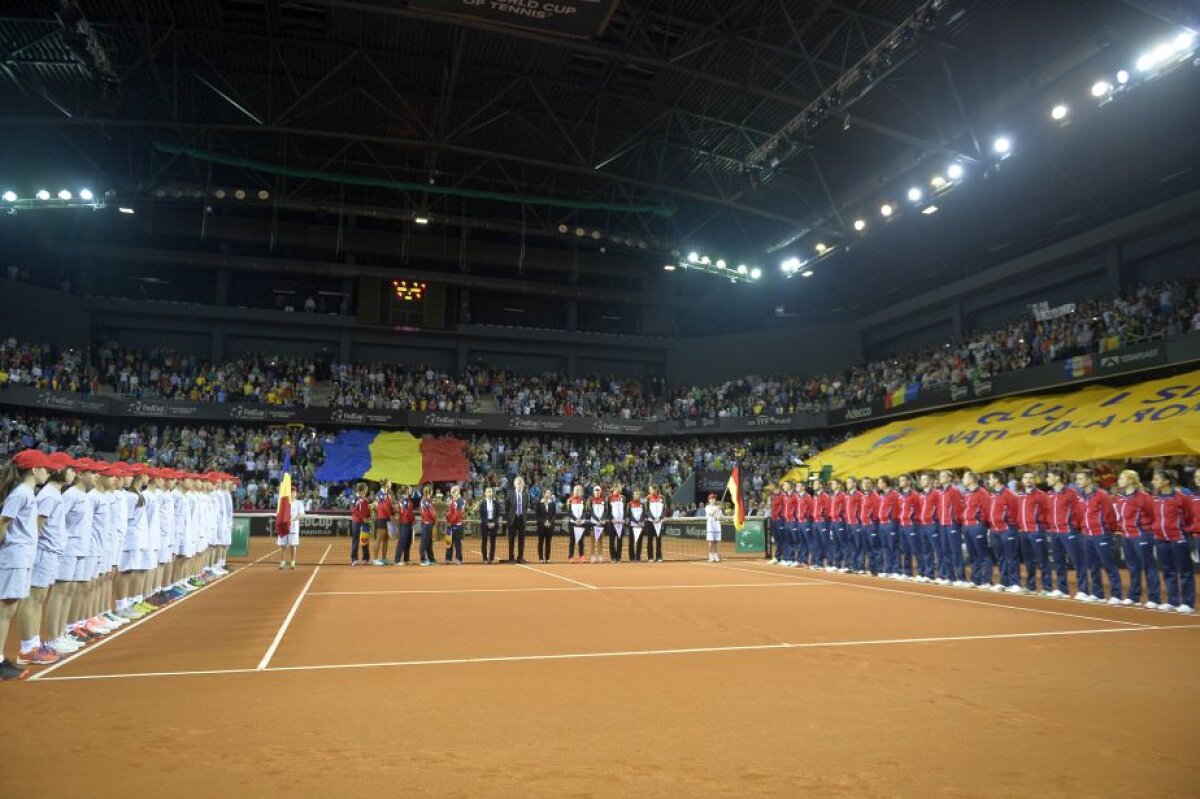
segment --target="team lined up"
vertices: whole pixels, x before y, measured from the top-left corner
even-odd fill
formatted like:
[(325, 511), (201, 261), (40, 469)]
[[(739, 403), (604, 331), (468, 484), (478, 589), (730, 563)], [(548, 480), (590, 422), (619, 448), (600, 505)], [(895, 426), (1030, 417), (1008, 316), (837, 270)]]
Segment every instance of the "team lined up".
[(48, 665), (119, 628), (227, 574), (224, 558), (232, 536), (233, 503), (230, 491), (236, 479), (224, 473), (197, 474), (133, 463), (107, 462), (30, 449), (18, 452), (0, 473), (0, 494), (5, 497), (0, 516), (0, 642), (4, 642), (13, 616), (18, 620), (21, 648), (15, 664), (5, 657), (0, 663), (0, 680), (24, 677), (27, 665)]
[[(1195, 584), (1188, 535), (1200, 534), (1200, 493), (1182, 490), (1169, 472), (1155, 471), (1150, 492), (1145, 490), (1136, 471), (1123, 471), (1113, 495), (1097, 486), (1091, 471), (1049, 470), (1043, 477), (1050, 490), (1038, 488), (1038, 475), (1026, 471), (1014, 491), (1002, 471), (986, 474), (986, 489), (975, 472), (921, 474), (915, 483), (911, 476), (870, 478), (831, 480), (828, 490), (820, 480), (814, 481), (812, 493), (787, 481), (772, 490), (770, 510), (776, 561), (784, 565), (877, 575), (895, 579), (1021, 593), (1039, 593), (1054, 598), (1069, 598), (1068, 572), (1073, 565), (1076, 573), (1076, 600), (1191, 613), (1195, 605)], [(1129, 585), (1126, 593), (1115, 552), (1119, 545), (1129, 570)], [(1109, 582), (1107, 601), (1103, 578), (1106, 574)]]

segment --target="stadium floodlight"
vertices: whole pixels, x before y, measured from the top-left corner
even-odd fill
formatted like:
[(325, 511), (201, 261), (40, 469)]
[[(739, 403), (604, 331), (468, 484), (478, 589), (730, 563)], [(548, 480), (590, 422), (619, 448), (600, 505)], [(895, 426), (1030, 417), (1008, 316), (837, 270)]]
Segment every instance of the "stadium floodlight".
[(568, 225), (560, 223), (557, 227), (559, 233), (566, 234), (569, 230)]
[(574, 232), (577, 237), (581, 238), (585, 235), (586, 231), (581, 227), (576, 227)]
[(935, 175), (930, 182), (931, 187), (936, 190), (942, 189), (947, 183), (946, 179), (941, 175)]
[(814, 271), (810, 270), (806, 270), (801, 273), (801, 277), (807, 278), (812, 276)]
[(51, 196), (49, 190), (41, 189), (36, 192), (36, 197), (38, 200), (45, 201), (49, 200)]
[(1119, 85), (1126, 85), (1129, 81), (1131, 76), (1128, 70), (1122, 69), (1116, 73), (1116, 80)]
[(80, 190), (78, 195), (81, 200), (86, 201), (93, 201), (94, 196), (90, 189), (84, 188)]
[(598, 240), (603, 236), (599, 230), (593, 230), (590, 237), (594, 240)]
[(707, 266), (712, 264), (710, 257), (706, 255), (702, 255), (700, 259), (700, 264)]
[(934, 205), (930, 205), (922, 209), (921, 213), (925, 215), (931, 215), (935, 213), (939, 210), (938, 206)]
[(950, 180), (958, 180), (962, 178), (964, 174), (964, 169), (962, 165), (958, 163), (955, 163), (948, 166), (947, 171), (947, 175)]
[(1191, 31), (1183, 31), (1176, 36), (1172, 43), (1173, 49), (1178, 53), (1182, 53), (1192, 49), (1196, 40), (1196, 34)]
[(63, 201), (70, 201), (73, 195), (70, 191), (66, 189), (62, 189), (57, 194), (58, 198)]
[(258, 191), (256, 196), (259, 200), (264, 201), (268, 200), (270, 195), (267, 190), (263, 189)]
[(674, 263), (667, 263), (662, 267), (666, 271), (675, 271), (676, 267)]
[(893, 209), (892, 205), (888, 203), (884, 203), (880, 208), (880, 212), (882, 216), (886, 218), (890, 217), (893, 213)]
[(242, 189), (238, 188), (234, 193), (234, 197), (238, 200), (243, 200), (246, 196), (246, 192)]
[(688, 262), (692, 264), (696, 264), (700, 262), (700, 257), (698, 253), (693, 251), (688, 254), (687, 258)]
[(1112, 85), (1106, 80), (1099, 80), (1091, 86), (1091, 95), (1095, 98), (1099, 99), (1108, 95), (1112, 89)]
[(782, 271), (789, 275), (801, 270), (802, 265), (799, 259), (794, 256), (783, 261), (781, 265)]
[(854, 221), (853, 226), (856, 231), (861, 232), (865, 230), (866, 226), (866, 220), (859, 218)]
[(749, 271), (747, 266), (744, 264), (739, 264), (737, 267), (737, 272), (742, 275), (746, 275)]
[(1012, 144), (1011, 140), (1007, 137), (1003, 136), (998, 136), (993, 142), (993, 152), (999, 155), (1006, 155), (1011, 152)]
[(4, 201), (10, 203), (16, 202), (18, 198), (15, 192), (9, 190), (4, 192), (2, 196)]
[(131, 215), (135, 213), (134, 209), (130, 207), (119, 207), (119, 212), (123, 214), (129, 214)]
[(814, 246), (815, 252), (819, 255), (824, 255), (829, 249), (828, 245), (823, 242), (819, 242)]
[(907, 195), (910, 202), (918, 202), (922, 199), (923, 195), (922, 191), (917, 187), (913, 187), (908, 190)]
[(1051, 112), (1052, 119), (1059, 121), (1064, 120), (1068, 115), (1069, 111), (1066, 105), (1061, 103), (1054, 106)]
[(752, 280), (759, 280), (762, 275), (762, 271), (759, 267), (755, 267), (750, 270), (750, 276)]
[(718, 259), (715, 264), (719, 269), (723, 269), (727, 268), (727, 262), (723, 259)]
[(419, 215), (414, 217), (414, 223), (418, 225), (428, 225), (430, 221), (428, 217)]

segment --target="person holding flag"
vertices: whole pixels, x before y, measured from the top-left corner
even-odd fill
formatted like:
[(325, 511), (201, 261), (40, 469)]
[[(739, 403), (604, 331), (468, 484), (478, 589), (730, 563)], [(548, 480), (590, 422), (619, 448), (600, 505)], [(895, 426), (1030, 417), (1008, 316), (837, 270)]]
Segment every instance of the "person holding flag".
[[(713, 562), (720, 562), (719, 546), (721, 539), (721, 508), (717, 502), (715, 494), (709, 494), (709, 503), (705, 510), (705, 515), (707, 519), (706, 530), (706, 535), (709, 545), (709, 560)], [(726, 487), (726, 493), (731, 499), (734, 509), (733, 518), (735, 530), (739, 531), (744, 527), (745, 513), (745, 507), (742, 495), (740, 476), (740, 467), (735, 466), (732, 471)]]
[(299, 519), (293, 525), (293, 494), (290, 470), (291, 466), (291, 453), (289, 448), (285, 448), (282, 472), (278, 493), (278, 502), (275, 519), (275, 530), (277, 537), (277, 543), (281, 553), (280, 570), (295, 568), (296, 557), (299, 535)]

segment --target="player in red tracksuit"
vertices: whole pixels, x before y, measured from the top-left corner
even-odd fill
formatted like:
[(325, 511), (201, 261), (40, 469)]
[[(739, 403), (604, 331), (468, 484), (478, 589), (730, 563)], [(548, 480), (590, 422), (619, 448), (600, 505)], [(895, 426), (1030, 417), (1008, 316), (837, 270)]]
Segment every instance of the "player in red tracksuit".
[(862, 499), (862, 493), (859, 488), (857, 478), (849, 477), (846, 481), (845, 515), (846, 519), (845, 538), (845, 551), (846, 562), (845, 567), (848, 572), (862, 573), (860, 542), (860, 511)]
[(899, 579), (899, 535), (898, 522), (900, 510), (900, 495), (892, 485), (890, 478), (882, 475), (877, 481), (879, 493), (878, 516), (878, 529), (881, 551), (880, 559), (881, 563), (880, 568), (884, 576), (893, 579)]
[(782, 560), (783, 565), (794, 566), (800, 562), (804, 543), (800, 540), (799, 517), (799, 496), (792, 482), (788, 480), (785, 484), (785, 527), (786, 531), (784, 556)]
[[(368, 488), (366, 483), (359, 482), (356, 487), (356, 498), (351, 511), (352, 529), (351, 540), (351, 566), (370, 565), (370, 548), (372, 517), (370, 503), (367, 497)], [(361, 547), (361, 558), (358, 556)]]
[(954, 474), (946, 469), (939, 472), (938, 511), (939, 539), (942, 549), (937, 580), (939, 584), (960, 587), (970, 586), (965, 580), (963, 556), (962, 521), (963, 496), (961, 491), (953, 484)]
[(913, 561), (919, 554), (918, 534), (916, 525), (919, 512), (920, 496), (914, 488), (911, 476), (906, 474), (898, 476), (900, 499), (898, 524), (899, 564), (898, 572), (901, 580), (910, 580), (914, 579)]
[(420, 562), (422, 566), (435, 565), (436, 560), (433, 550), (433, 530), (438, 521), (435, 507), (433, 503), (433, 487), (431, 483), (427, 483), (423, 486), (419, 503), (420, 519)]
[(1195, 607), (1195, 580), (1190, 552), (1185, 531), (1194, 528), (1198, 521), (1192, 513), (1193, 505), (1189, 497), (1175, 488), (1173, 479), (1166, 472), (1156, 471), (1151, 479), (1154, 492), (1155, 516), (1153, 526), (1157, 552), (1167, 590), (1167, 602), (1158, 606), (1160, 610), (1174, 610), (1186, 614), (1192, 614)]
[(1114, 509), (1122, 539), (1123, 554), (1129, 575), (1129, 588), (1120, 604), (1125, 605), (1141, 604), (1141, 595), (1143, 576), (1147, 587), (1147, 599), (1155, 606), (1161, 604), (1160, 580), (1155, 553), (1156, 540), (1152, 530), (1155, 506), (1151, 495), (1143, 489), (1138, 474), (1132, 470), (1125, 470), (1119, 473), (1117, 490), (1112, 494)]
[(849, 555), (846, 545), (847, 507), (847, 496), (843, 490), (843, 484), (838, 480), (833, 480), (831, 484), (830, 525), (830, 531), (833, 550), (833, 560), (835, 569), (843, 573), (848, 571), (846, 565), (849, 561)]
[(878, 509), (880, 498), (874, 489), (874, 483), (871, 477), (864, 477), (861, 484), (862, 490), (859, 507), (859, 541), (858, 546), (859, 560), (857, 565), (873, 575), (877, 575), (881, 569), (880, 563), (882, 551), (878, 530)]
[(804, 549), (798, 565), (802, 567), (810, 567), (819, 568), (823, 554), (823, 549), (819, 540), (813, 535), (815, 499), (802, 484), (796, 487), (797, 503), (797, 522), (799, 529), (799, 535)]
[(963, 532), (971, 562), (971, 584), (977, 589), (991, 588), (993, 571), (991, 555), (987, 538), (987, 516), (990, 502), (988, 491), (979, 485), (977, 476), (974, 472), (966, 471), (961, 478), (965, 492), (963, 504)]
[(813, 526), (815, 536), (820, 539), (820, 549), (825, 570), (832, 571), (834, 567), (833, 553), (834, 549), (830, 532), (832, 510), (831, 505), (832, 498), (830, 493), (826, 491), (823, 481), (817, 480), (813, 486), (813, 511), (814, 515)]
[(1054, 598), (1069, 598), (1067, 559), (1074, 565), (1078, 581), (1084, 569), (1084, 551), (1080, 532), (1081, 520), (1078, 509), (1079, 497), (1075, 490), (1068, 486), (1069, 476), (1064, 470), (1053, 469), (1047, 472), (1046, 479), (1050, 489), (1047, 495), (1045, 523), (1051, 551), (1051, 560), (1056, 572), (1057, 584), (1050, 596)]
[(999, 553), (1000, 567), (1000, 582), (990, 587), (994, 591), (1011, 591), (1014, 587), (1020, 592), (1019, 555), (1019, 545), (1016, 527), (1017, 505), (1016, 496), (1007, 488), (1004, 472), (992, 472), (987, 476), (989, 497), (986, 517), (990, 533), (995, 538), (995, 550)]
[(1082, 470), (1075, 473), (1076, 483), (1079, 487), (1079, 511), (1085, 551), (1085, 574), (1079, 574), (1081, 586), (1075, 598), (1085, 602), (1102, 602), (1104, 593), (1101, 577), (1101, 569), (1108, 573), (1111, 591), (1110, 604), (1120, 604), (1122, 595), (1122, 583), (1113, 552), (1112, 530), (1117, 526), (1117, 520), (1109, 493), (1097, 487), (1091, 470)]
[[(1040, 568), (1042, 576), (1042, 595), (1049, 595), (1051, 588), (1051, 579), (1048, 560), (1048, 552), (1043, 525), (1043, 521), (1047, 514), (1046, 510), (1047, 500), (1046, 495), (1036, 486), (1036, 477), (1033, 472), (1027, 472), (1022, 475), (1020, 488), (1015, 492), (1017, 503), (1017, 514), (1016, 521), (1019, 537), (1021, 556), (1026, 566), (1026, 576), (1025, 593), (1034, 593), (1037, 589), (1037, 574)], [(1020, 593), (1019, 587), (1016, 591), (1010, 588), (1011, 593)]]
[(398, 565), (409, 565), (410, 555), (415, 519), (413, 499), (407, 486), (400, 486), (394, 506), (396, 521), (398, 528), (398, 539), (394, 563)]
[(940, 491), (934, 489), (931, 475), (924, 473), (919, 476), (920, 490), (917, 497), (918, 509), (916, 522), (918, 550), (916, 554), (919, 575), (916, 581), (927, 583), (935, 580), (941, 550), (940, 535), (937, 513)]
[(466, 505), (458, 485), (451, 487), (451, 494), (446, 509), (446, 530), (447, 538), (445, 556), (445, 562), (462, 565), (462, 539), (464, 526)]
[(785, 492), (789, 484), (788, 481), (782, 481), (782, 488), (773, 488), (770, 499), (770, 510), (772, 541), (774, 545), (773, 556), (770, 561), (771, 565), (779, 563), (783, 554), (786, 531), (786, 516), (785, 512), (786, 500)]

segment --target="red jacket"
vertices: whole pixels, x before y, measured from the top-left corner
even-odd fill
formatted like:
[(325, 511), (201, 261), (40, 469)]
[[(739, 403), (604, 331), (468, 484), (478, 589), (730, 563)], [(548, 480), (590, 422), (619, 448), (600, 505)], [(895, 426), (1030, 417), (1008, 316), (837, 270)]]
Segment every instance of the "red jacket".
[[(1154, 537), (1159, 541), (1186, 541), (1185, 531), (1196, 523), (1192, 515), (1192, 503), (1188, 496), (1177, 490), (1173, 490), (1170, 494), (1157, 494), (1153, 496), (1154, 515), (1152, 522)], [(1186, 566), (1190, 568), (1190, 561)]]
[(383, 493), (377, 500), (376, 505), (376, 515), (377, 519), (391, 521), (394, 514), (394, 507), (391, 498), (388, 494)]
[(859, 518), (860, 507), (862, 502), (862, 494), (857, 488), (854, 491), (845, 493), (845, 518), (848, 525), (856, 525), (860, 523)]
[(832, 499), (830, 494), (826, 492), (822, 492), (814, 496), (814, 512), (816, 520), (820, 522), (827, 522), (831, 518), (832, 508), (831, 510)]
[(398, 523), (402, 525), (410, 525), (414, 523), (415, 519), (413, 505), (410, 497), (405, 496), (399, 500), (396, 510)]
[(1046, 494), (1039, 489), (1035, 488), (1028, 492), (1021, 491), (1015, 492), (1016, 504), (1016, 514), (1015, 523), (1019, 531), (1026, 532), (1036, 532), (1040, 530), (1040, 525), (1049, 515), (1046, 510), (1047, 500)]
[(799, 497), (795, 491), (785, 492), (785, 520), (789, 523), (797, 522), (799, 518), (798, 514), (799, 510)]
[(900, 494), (894, 489), (890, 489), (880, 496), (878, 515), (879, 521), (886, 524), (894, 522), (898, 519), (900, 510)]
[(920, 497), (918, 491), (910, 490), (900, 494), (899, 524), (903, 527), (914, 526), (919, 513)]
[(814, 497), (806, 492), (798, 493), (798, 517), (801, 522), (811, 522), (814, 518), (815, 501)]
[(958, 526), (962, 524), (963, 514), (963, 493), (952, 485), (940, 490), (938, 505), (938, 517), (940, 525), (953, 526)]
[(940, 491), (935, 489), (927, 492), (923, 491), (917, 491), (917, 504), (918, 508), (916, 518), (916, 524), (924, 526), (936, 524), (936, 515)]
[(420, 502), (420, 519), (423, 524), (436, 524), (437, 520), (436, 510), (431, 499), (427, 497), (423, 497)]
[(841, 491), (836, 491), (831, 496), (831, 521), (844, 523), (846, 520), (846, 504), (847, 495)]
[(988, 492), (987, 522), (990, 530), (997, 532), (1007, 532), (1014, 523), (1017, 511), (1016, 496), (1005, 486), (998, 492)]
[(1117, 494), (1113, 496), (1113, 504), (1118, 523), (1118, 528), (1124, 537), (1136, 537), (1150, 534), (1155, 523), (1155, 501), (1148, 492), (1136, 490), (1129, 494)]
[(785, 519), (785, 509), (786, 497), (783, 492), (777, 491), (771, 494), (770, 505), (770, 515), (773, 520), (782, 521)]
[(875, 523), (878, 519), (879, 495), (872, 491), (861, 494), (859, 501), (859, 516), (858, 520), (861, 525), (870, 525)]
[(968, 491), (964, 497), (963, 524), (969, 526), (976, 526), (986, 524), (988, 519), (988, 512), (990, 503), (988, 491), (981, 486), (977, 486), (974, 490)]
[(351, 511), (352, 523), (359, 524), (370, 520), (370, 505), (366, 498), (358, 498), (353, 505)]
[(1081, 513), (1079, 509), (1079, 495), (1071, 488), (1065, 488), (1060, 491), (1049, 491), (1046, 496), (1044, 524), (1049, 532), (1060, 533), (1069, 533), (1072, 529), (1077, 530), (1082, 527)]
[(465, 501), (460, 498), (448, 503), (446, 510), (446, 523), (450, 526), (461, 526), (463, 522), (464, 514), (463, 506)]
[(1090, 494), (1084, 492), (1080, 494), (1079, 506), (1082, 523), (1081, 528), (1084, 533), (1090, 536), (1097, 536), (1109, 534), (1117, 525), (1117, 520), (1110, 495), (1102, 489), (1096, 489)]
[(1183, 490), (1183, 493), (1189, 504), (1191, 513), (1192, 523), (1189, 530), (1190, 533), (1200, 535), (1200, 492)]

